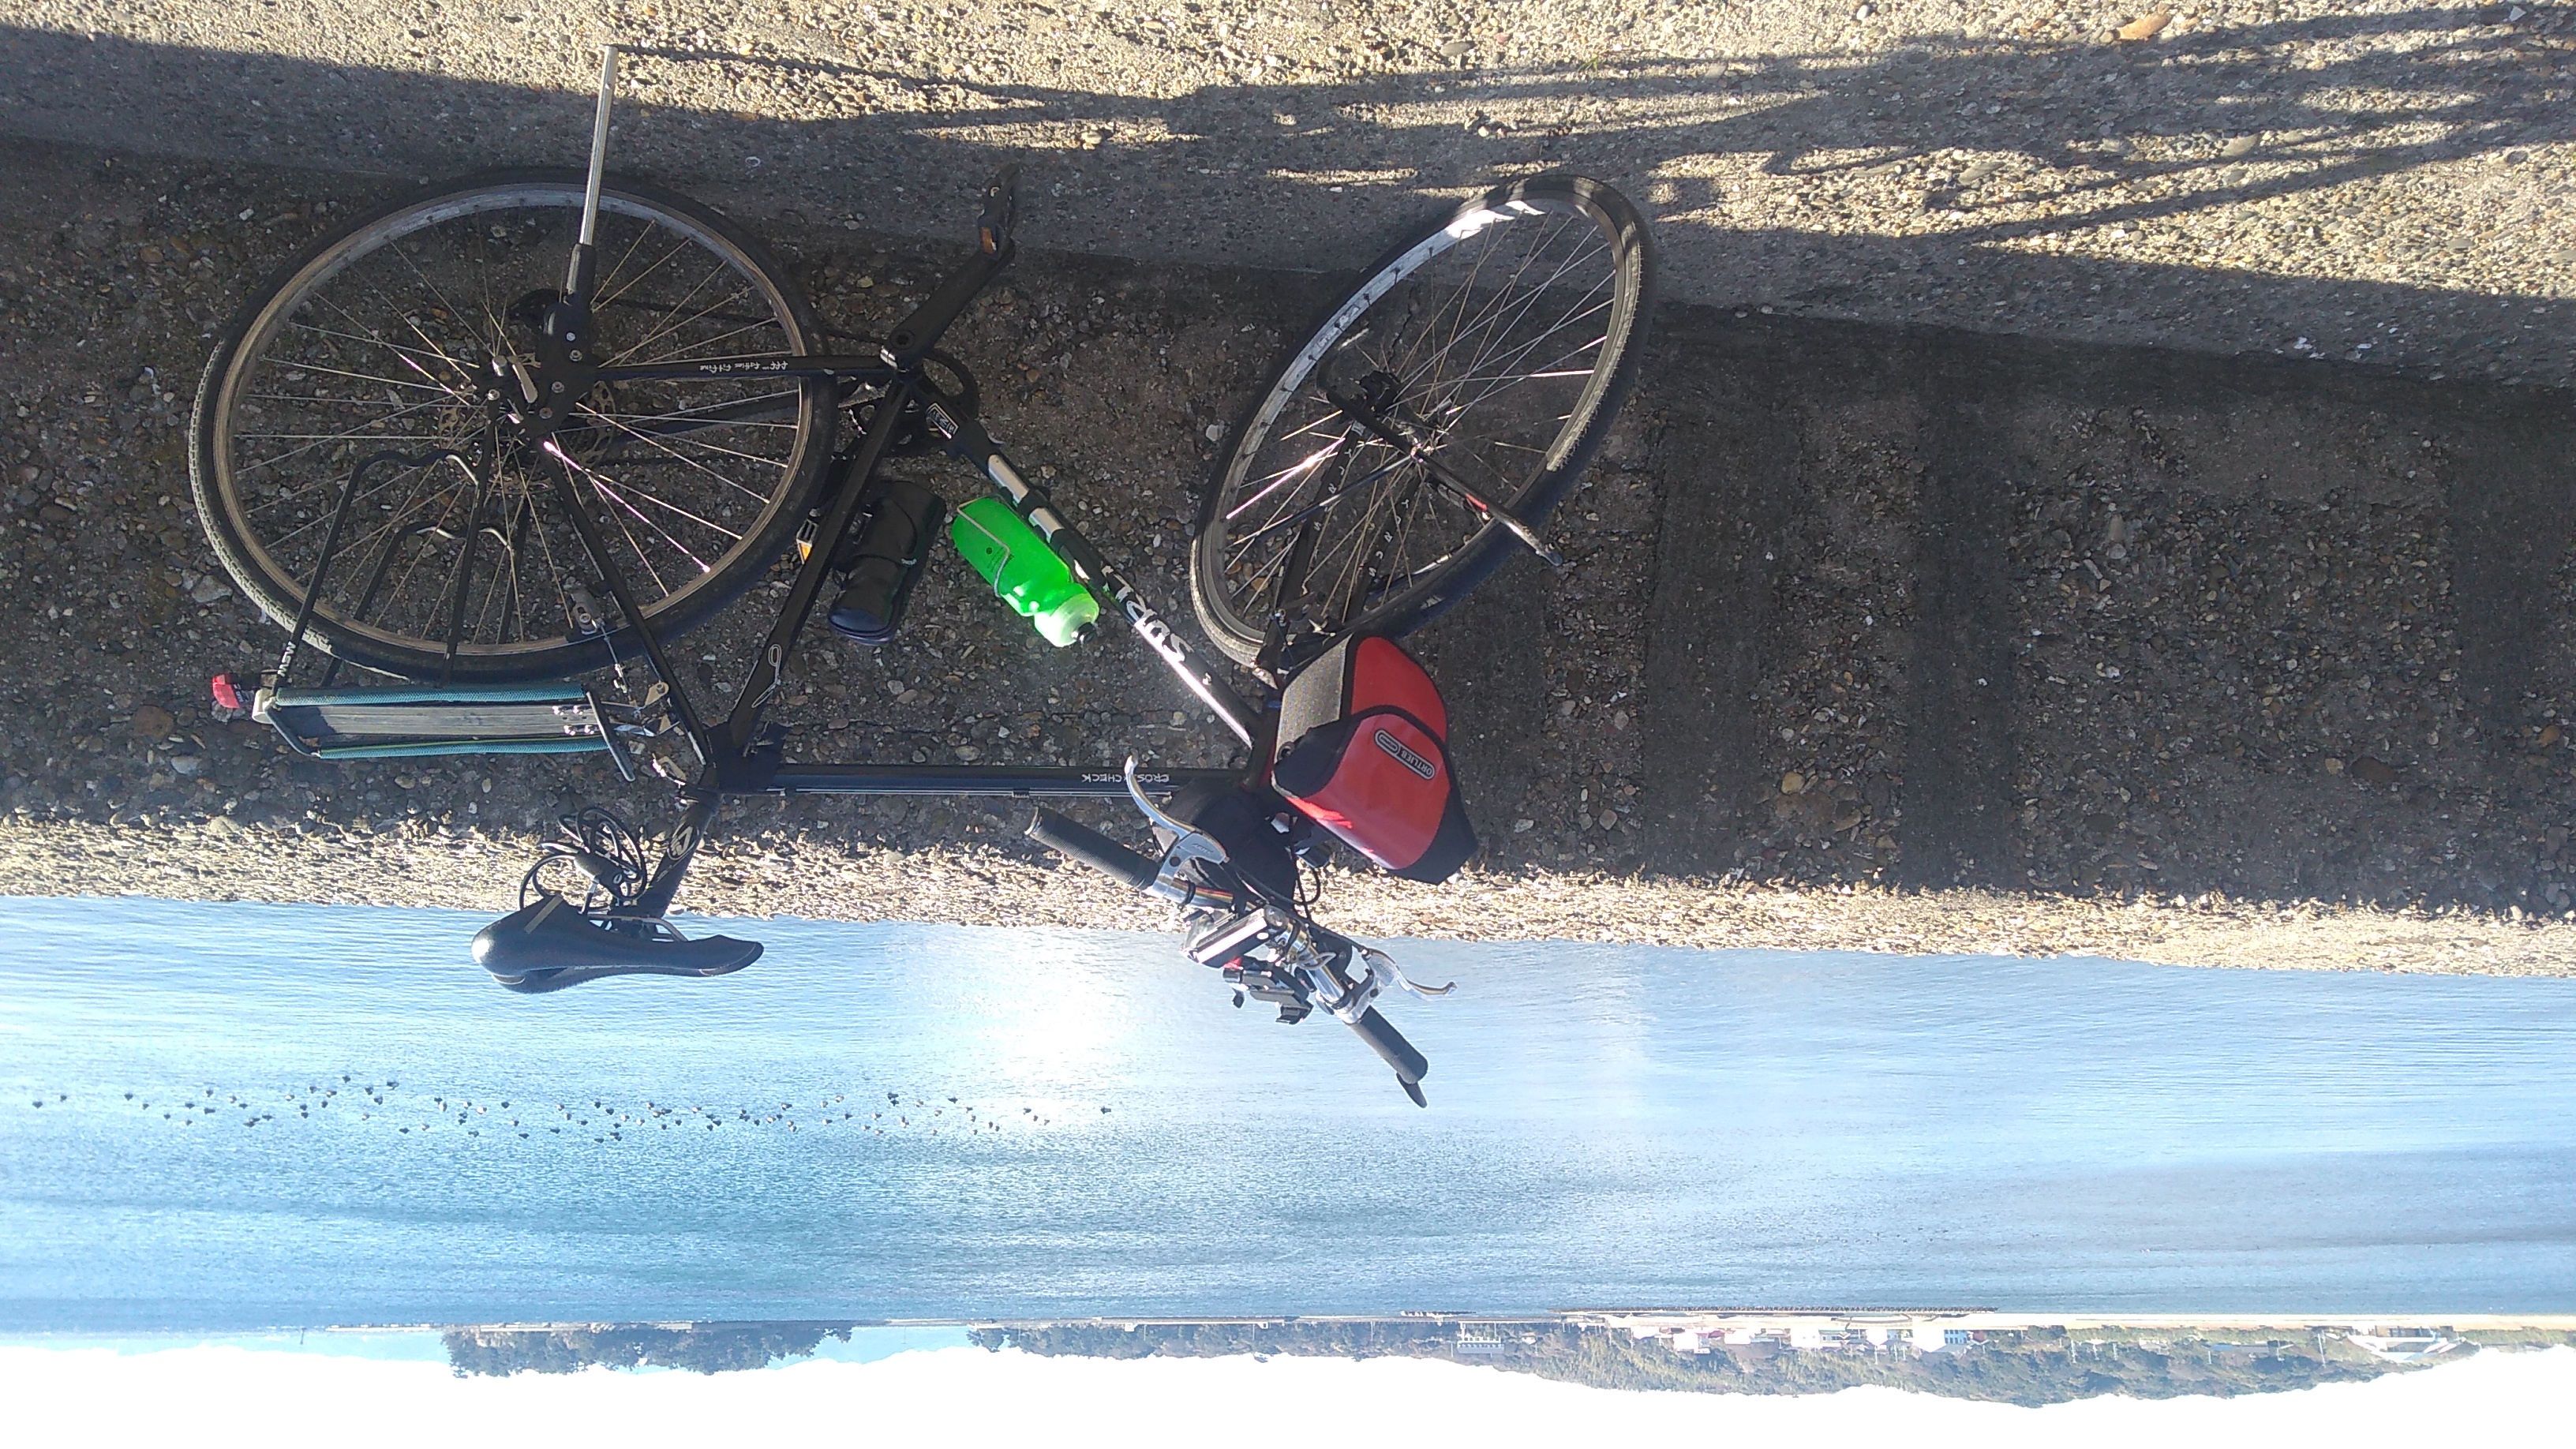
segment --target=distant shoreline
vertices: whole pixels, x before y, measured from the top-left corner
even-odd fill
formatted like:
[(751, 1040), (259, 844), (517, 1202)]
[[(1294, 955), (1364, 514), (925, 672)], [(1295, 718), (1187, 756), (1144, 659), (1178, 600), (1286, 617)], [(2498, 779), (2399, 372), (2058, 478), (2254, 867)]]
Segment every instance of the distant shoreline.
[[(1142, 1315), (1066, 1315), (1020, 1318), (975, 1317), (758, 1320), (575, 1320), (484, 1323), (365, 1323), (230, 1330), (199, 1336), (248, 1337), (278, 1333), (362, 1335), (467, 1332), (535, 1333), (618, 1328), (684, 1331), (753, 1326), (828, 1330), (1013, 1329), (1074, 1325), (1119, 1327), (1341, 1325), (1468, 1326), (1544, 1324), (1668, 1332), (1697, 1325), (1843, 1325), (1857, 1328), (1921, 1324), (1999, 1332), (2047, 1329), (2350, 1331), (2423, 1326), (2458, 1333), (2576, 1333), (2576, 1312), (2549, 1314), (2455, 1313), (2415, 1310), (2376, 1313), (2155, 1314), (2019, 1313), (1992, 1309), (1912, 1306), (1876, 1308), (1756, 1308), (1742, 1307), (1583, 1309), (1511, 1314), (1400, 1312), (1394, 1314)], [(153, 1330), (68, 1330), (0, 1335), (0, 1342), (34, 1339), (111, 1338), (126, 1340), (192, 1335), (193, 1329)]]
[(874, 1324), (795, 1322), (492, 1325), (419, 1330), (355, 1329), (348, 1334), (437, 1340), (451, 1372), (461, 1377), (563, 1376), (604, 1369), (739, 1373), (810, 1360), (875, 1361), (897, 1353), (963, 1348), (1102, 1362), (1294, 1358), (1447, 1362), (1603, 1389), (1797, 1397), (1866, 1386), (2032, 1407), (2113, 1396), (2152, 1399), (2273, 1394), (2422, 1371), (2496, 1352), (2548, 1351), (2576, 1345), (2576, 1315), (2549, 1316), (2544, 1324), (2500, 1314), (2431, 1323), (2418, 1316), (2399, 1321), (2001, 1314), (1967, 1310), (1790, 1312), (1739, 1310), (1550, 1313), (1506, 1318), (1443, 1314), (1215, 1319), (1057, 1319), (1020, 1322)]
[[(1436, 889), (1353, 872), (1336, 872), (1317, 916), (1337, 928), (1365, 936), (1478, 942), (1545, 941), (1706, 949), (2106, 958), (2183, 966), (2576, 977), (2576, 923), (2319, 903), (2288, 904), (2145, 896), (2128, 900), (2017, 896), (1979, 890), (1806, 887), (1530, 868), (1468, 872)], [(393, 906), (499, 912), (510, 909), (537, 840), (524, 832), (446, 829), (414, 821), (371, 831), (322, 826), (304, 831), (227, 819), (147, 827), (0, 818), (0, 894)], [(1072, 866), (1047, 867), (990, 845), (903, 849), (745, 832), (712, 840), (692, 874), (682, 904), (701, 915), (1165, 932), (1169, 914)]]

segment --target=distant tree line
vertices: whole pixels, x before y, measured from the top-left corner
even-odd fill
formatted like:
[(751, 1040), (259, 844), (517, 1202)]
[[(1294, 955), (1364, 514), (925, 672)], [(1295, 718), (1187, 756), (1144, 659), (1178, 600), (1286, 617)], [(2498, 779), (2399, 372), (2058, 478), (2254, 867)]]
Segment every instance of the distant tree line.
[[(1971, 1342), (1923, 1353), (1904, 1340), (1878, 1347), (1856, 1340), (1820, 1348), (1796, 1348), (1775, 1341), (1708, 1345), (1706, 1353), (1678, 1353), (1669, 1339), (1556, 1319), (1473, 1323), (1477, 1352), (1461, 1355), (1458, 1320), (1425, 1317), (1364, 1320), (1138, 1323), (1088, 1321), (981, 1328), (970, 1337), (988, 1351), (1009, 1347), (1037, 1355), (1121, 1359), (1275, 1354), (1350, 1358), (1399, 1357), (1451, 1359), (1600, 1388), (1796, 1395), (1878, 1385), (1952, 1397), (2035, 1406), (2106, 1395), (2159, 1398), (2283, 1392), (2453, 1361), (2486, 1347), (2517, 1349), (2576, 1343), (2576, 1332), (2495, 1330), (2455, 1333), (2462, 1348), (2415, 1365), (2387, 1363), (2332, 1332), (2248, 1339), (2144, 1329), (2084, 1330), (2079, 1338), (2062, 1328), (1980, 1331)], [(588, 1325), (532, 1329), (460, 1328), (443, 1336), (450, 1364), (459, 1376), (655, 1367), (711, 1373), (750, 1369), (811, 1355), (826, 1338), (849, 1340), (851, 1324), (750, 1322), (686, 1325)]]
[[(1808, 1350), (1770, 1341), (1710, 1346), (1705, 1353), (1677, 1353), (1669, 1339), (1555, 1320), (1474, 1325), (1491, 1342), (1471, 1356), (1459, 1354), (1456, 1321), (1428, 1319), (1305, 1322), (1293, 1320), (1261, 1323), (1072, 1323), (977, 1330), (974, 1340), (988, 1349), (1011, 1347), (1035, 1354), (1116, 1358), (1225, 1356), (1255, 1353), (1350, 1357), (1448, 1358), (1600, 1388), (1799, 1395), (1874, 1384), (1950, 1397), (2036, 1406), (2107, 1395), (2154, 1398), (2272, 1393), (2369, 1378), (2410, 1367), (2381, 1360), (2333, 1333), (2250, 1342), (2123, 1330), (2071, 1335), (2061, 1328), (1982, 1332), (1972, 1342), (1926, 1353), (1903, 1341), (1879, 1348), (1858, 1342)], [(2454, 1361), (2484, 1343), (2531, 1348), (2576, 1337), (2543, 1332), (2460, 1335), (2470, 1346), (2430, 1362)]]
[(451, 1367), (458, 1376), (505, 1376), (522, 1371), (565, 1375), (590, 1367), (679, 1369), (706, 1374), (764, 1367), (774, 1362), (811, 1355), (826, 1337), (848, 1340), (850, 1325), (752, 1322), (695, 1324), (684, 1327), (640, 1325), (559, 1326), (540, 1329), (462, 1328), (448, 1331), (443, 1339)]

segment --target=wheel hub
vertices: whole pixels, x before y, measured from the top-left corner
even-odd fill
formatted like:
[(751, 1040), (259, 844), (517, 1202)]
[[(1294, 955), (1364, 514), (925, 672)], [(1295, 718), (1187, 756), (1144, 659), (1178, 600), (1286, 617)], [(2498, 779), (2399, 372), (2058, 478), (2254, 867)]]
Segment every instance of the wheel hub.
[(485, 386), (486, 402), (502, 435), (519, 443), (521, 452), (543, 442), (566, 424), (595, 384), (595, 369), (590, 365), (582, 334), (588, 330), (586, 312), (555, 288), (538, 288), (523, 294), (503, 309), (507, 334), (496, 341)]

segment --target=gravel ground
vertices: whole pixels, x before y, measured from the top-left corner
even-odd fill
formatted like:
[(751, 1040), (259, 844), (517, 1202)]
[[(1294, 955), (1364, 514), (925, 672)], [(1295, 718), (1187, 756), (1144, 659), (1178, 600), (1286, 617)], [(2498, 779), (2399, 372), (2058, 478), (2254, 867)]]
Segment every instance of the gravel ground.
[(2568, 225), (2576, 13), (2564, 4), (2226, 3), (1902, 0), (1714, 6), (1677, 0), (1418, 0), (1408, 3), (809, 0), (617, 0), (483, 6), (352, 0), (0, 0), (0, 130), (201, 157), (420, 176), (581, 154), (597, 45), (612, 39), (662, 52), (633, 60), (619, 155), (642, 170), (754, 213), (937, 237), (997, 158), (1032, 162), (1031, 232), (1075, 252), (1266, 267), (1339, 267), (1423, 199), (1548, 165), (1599, 173), (1652, 207), (1676, 297), (1809, 315), (2362, 362), (2432, 374), (2562, 382), (2571, 372), (2569, 331), (2532, 315), (2576, 295), (2576, 235)]
[[(2571, 786), (2559, 709), (2576, 706), (2566, 526), (2508, 508), (2472, 529), (2458, 497), (2513, 437), (2480, 428), (2551, 397), (2356, 364), (2219, 366), (1859, 325), (1751, 305), (1674, 312), (1650, 387), (1560, 525), (1572, 575), (1508, 574), (1422, 642), (1451, 691), (1487, 857), (1440, 891), (1343, 877), (1327, 918), (1388, 933), (1748, 946), (2091, 953), (2208, 964), (2575, 972), (2564, 855)], [(278, 258), (392, 184), (380, 177), (16, 144), (0, 192), (0, 380), (8, 460), (0, 602), (28, 622), (7, 644), (0, 877), (9, 889), (504, 906), (538, 828), (585, 798), (617, 802), (649, 826), (661, 804), (596, 768), (490, 760), (328, 768), (289, 760), (263, 730), (209, 720), (200, 693), (212, 668), (256, 666), (277, 640), (212, 569), (184, 496), (184, 412), (208, 336)], [(990, 424), (1169, 599), (1187, 483), (1283, 338), (1330, 290), (1311, 275), (1036, 253), (952, 343), (985, 374)], [(1135, 746), (1169, 764), (1206, 763), (1207, 736), (1129, 650), (1049, 651), (949, 570), (929, 576), (905, 641), (875, 654), (813, 638), (788, 707), (820, 754), (1107, 761)], [(1004, 814), (971, 803), (803, 801), (748, 806), (686, 899), (703, 911), (1152, 927), (1157, 918), (1036, 857)], [(862, 330), (901, 313), (947, 252), (823, 213), (772, 218), (828, 319)], [(746, 607), (689, 643), (707, 687), (759, 622)], [(2532, 659), (2480, 656), (2503, 596)], [(1364, 256), (1381, 237), (1349, 214), (1308, 244)], [(2473, 546), (2478, 531), (2523, 541), (2510, 590)], [(1961, 452), (1996, 455), (2002, 487), (1958, 487)], [(1944, 442), (1944, 418), (1986, 413), (1986, 430)], [(1974, 399), (1940, 391), (1957, 374), (1985, 379)]]
[[(1967, 890), (1920, 892), (1607, 876), (1596, 872), (1471, 869), (1436, 889), (1347, 871), (1334, 876), (1318, 918), (1357, 935), (1481, 941), (1552, 940), (1711, 949), (1834, 950), (2107, 958), (2217, 967), (2571, 976), (2571, 931), (2471, 913), (2173, 898), (2087, 899)], [(126, 828), (88, 823), (0, 821), (0, 881), (30, 893), (140, 894), (167, 898), (440, 907), (496, 913), (510, 906), (533, 839), (514, 831), (455, 826), (426, 813), (298, 831), (227, 819)], [(784, 816), (764, 828), (755, 816), (699, 857), (683, 905), (704, 915), (1177, 931), (1167, 914), (1082, 868), (1039, 859), (1002, 842), (895, 847), (856, 842)]]

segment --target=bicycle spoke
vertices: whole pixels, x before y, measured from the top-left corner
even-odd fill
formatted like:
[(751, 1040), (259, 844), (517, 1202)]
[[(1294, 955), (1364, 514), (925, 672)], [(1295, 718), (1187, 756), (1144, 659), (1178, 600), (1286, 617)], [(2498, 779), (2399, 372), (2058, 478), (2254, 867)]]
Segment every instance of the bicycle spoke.
[[(593, 304), (595, 308), (618, 304), (627, 292), (640, 285), (674, 257), (685, 251), (689, 245), (685, 237), (674, 237), (670, 246), (648, 267), (621, 285), (612, 286), (603, 281)], [(640, 249), (651, 234), (650, 228), (639, 231), (635, 242), (630, 246), (629, 255)]]
[[(1537, 336), (1524, 346), (1524, 351), (1541, 344), (1544, 339), (1592, 312), (1607, 309), (1611, 300), (1603, 294), (1613, 286), (1613, 280), (1606, 277), (1581, 295), (1556, 322), (1538, 330)], [(1497, 326), (1487, 329), (1487, 337), (1476, 356), (1470, 359), (1465, 371), (1471, 374), (1488, 365), (1499, 367), (1511, 365), (1493, 358), (1494, 349), (1547, 293), (1534, 291), (1508, 320), (1497, 317)], [(1603, 298), (1597, 305), (1592, 301), (1595, 297)]]
[[(565, 467), (612, 558), (585, 561), (542, 454), (516, 452), (515, 396), (487, 397), (496, 380), (538, 368), (538, 326), (557, 298), (583, 193), (578, 179), (505, 182), (361, 225), (341, 255), (274, 300), (236, 347), (218, 439), (214, 506), (270, 580), (266, 593), (301, 595), (353, 470), (372, 450), (462, 450), (479, 458), (481, 512), (447, 466), (388, 468), (347, 498), (347, 530), (315, 611), (324, 636), (353, 628), (388, 646), (440, 654), (454, 623), (459, 658), (531, 657), (575, 642), (575, 594), (596, 585), (583, 568), (623, 569), (646, 616), (758, 576), (748, 551), (780, 540), (786, 504), (825, 446), (814, 386), (778, 378), (632, 379), (598, 385), (544, 446)], [(707, 219), (610, 191), (601, 205), (591, 349), (603, 364), (801, 351), (805, 345), (777, 281)]]
[[(1465, 370), (1471, 373), (1486, 364), (1499, 341), (1510, 334), (1511, 328), (1547, 295), (1547, 290), (1574, 263), (1571, 259), (1538, 288), (1532, 290), (1507, 317), (1497, 308), (1489, 321), (1478, 324), (1484, 338), (1475, 356), (1470, 359)], [(1434, 375), (1428, 386), (1437, 386), (1437, 367), (1446, 362), (1455, 345), (1445, 349), (1433, 359)], [(1610, 279), (1606, 278), (1594, 290), (1611, 285)]]
[[(283, 454), (254, 463), (242, 471), (249, 472), (275, 466), (334, 442), (358, 441), (383, 436), (360, 429), (324, 437)], [(424, 403), (377, 421), (381, 423), (436, 405), (436, 403)], [(431, 437), (429, 441), (442, 441), (440, 437)]]
[[(666, 318), (663, 324), (633, 344), (611, 355), (610, 365), (640, 365), (666, 359), (658, 354), (646, 357), (642, 363), (630, 361), (660, 339), (740, 295), (738, 290), (690, 317), (673, 321)], [(670, 306), (673, 313), (689, 304), (703, 288), (723, 274), (720, 269), (712, 269)]]
[[(336, 500), (334, 509), (315, 509), (310, 518), (270, 541), (269, 548), (272, 553), (277, 553), (286, 545), (316, 529), (328, 527), (330, 513), (336, 510)], [(364, 491), (352, 498), (351, 507), (353, 513), (361, 506), (397, 485), (404, 475), (433, 471), (426, 469), (404, 469), (394, 474), (383, 483)]]
[[(1559, 231), (1571, 221), (1560, 221), (1555, 231), (1547, 232), (1534, 244), (1510, 277), (1493, 288), (1486, 310), (1469, 319), (1465, 310), (1478, 293), (1485, 262), (1491, 258), (1495, 249), (1512, 230), (1508, 227), (1489, 227), (1483, 235), (1483, 243), (1476, 263), (1456, 286), (1459, 321), (1453, 324), (1435, 356), (1444, 357), (1455, 348), (1460, 338), (1479, 326), (1500, 306)], [(1426, 328), (1424, 339), (1431, 334)]]
[[(658, 363), (686, 360), (690, 352), (702, 352), (734, 337), (775, 325), (765, 320), (761, 320), (725, 331), (689, 344), (675, 352), (666, 353), (654, 360)], [(707, 320), (711, 314), (702, 312), (690, 320)], [(729, 315), (713, 320), (731, 320)]]
[(1230, 519), (1238, 517), (1282, 486), (1290, 486), (1304, 475), (1323, 465), (1341, 450), (1343, 443), (1338, 437), (1334, 442), (1262, 481), (1261, 490), (1225, 515)]
[[(1251, 659), (1274, 608), (1300, 611), (1292, 627), (1328, 632), (1360, 618), (1407, 618), (1408, 601), (1436, 610), (1454, 596), (1438, 583), (1453, 566), (1498, 559), (1493, 508), (1517, 510), (1526, 497), (1553, 499), (1566, 474), (1552, 470), (1582, 438), (1587, 453), (1606, 413), (1582, 401), (1621, 362), (1642, 270), (1621, 263), (1637, 225), (1623, 200), (1583, 186), (1532, 184), (1490, 197), (1399, 253), (1391, 269), (1361, 284), (1322, 332), (1301, 348), (1237, 440), (1196, 545), (1203, 558), (1197, 602), (1214, 638), (1238, 659)], [(1401, 435), (1362, 435), (1332, 397), (1357, 393)], [(1282, 577), (1293, 554), (1303, 580)]]
[(660, 528), (629, 500), (614, 481), (570, 458), (557, 448), (551, 454), (586, 481), (596, 493), (619, 510), (611, 516), (616, 518), (629, 543), (652, 576), (657, 588), (668, 588), (627, 525), (628, 518), (644, 526), (648, 532), (658, 534), (666, 545), (703, 571), (708, 567), (676, 539)]
[(1399, 456), (1386, 465), (1317, 499), (1306, 506), (1269, 522), (1233, 542), (1238, 549), (1247, 548), (1263, 537), (1281, 528), (1297, 525), (1326, 511), (1351, 494), (1380, 480), (1410, 460)]
[[(756, 500), (765, 495), (717, 472), (700, 461), (683, 455), (665, 441), (584, 408), (579, 410), (600, 419), (619, 431), (666, 454), (672, 459), (693, 468), (727, 487), (732, 488)], [(754, 460), (766, 464), (769, 460), (736, 450), (718, 448), (714, 450), (736, 457)]]

